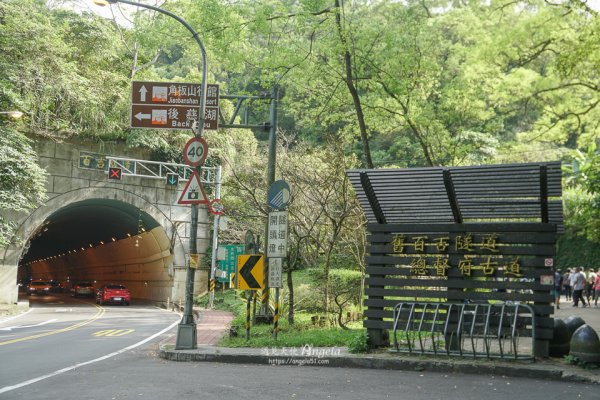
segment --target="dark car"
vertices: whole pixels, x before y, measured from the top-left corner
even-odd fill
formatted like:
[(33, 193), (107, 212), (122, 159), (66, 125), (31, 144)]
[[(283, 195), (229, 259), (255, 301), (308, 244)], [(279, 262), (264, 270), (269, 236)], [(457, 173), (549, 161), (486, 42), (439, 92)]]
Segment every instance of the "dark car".
[(95, 292), (95, 290), (94, 286), (92, 282), (77, 282), (73, 287), (71, 290), (72, 294), (73, 297), (84, 296), (93, 297)]
[(51, 286), (50, 290), (51, 292), (55, 292), (62, 293), (64, 290), (64, 285), (63, 283), (56, 280), (52, 280), (49, 282)]
[(125, 286), (118, 284), (108, 284), (100, 288), (96, 294), (96, 303), (102, 305), (106, 303), (116, 303), (120, 304), (129, 305), (131, 300), (131, 295), (129, 291)]
[(44, 281), (31, 281), (27, 288), (27, 293), (30, 295), (45, 295), (49, 294), (51, 290), (51, 286), (50, 282)]

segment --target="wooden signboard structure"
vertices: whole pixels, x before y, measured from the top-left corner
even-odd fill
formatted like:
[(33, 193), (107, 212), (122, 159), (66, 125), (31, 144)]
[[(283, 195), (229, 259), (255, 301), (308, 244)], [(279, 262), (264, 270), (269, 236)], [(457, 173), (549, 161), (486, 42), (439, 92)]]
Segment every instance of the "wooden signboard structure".
[[(368, 220), (368, 246), (367, 263), (365, 327), (373, 344), (382, 345), (392, 327), (393, 308), (403, 299), (427, 302), (465, 303), (470, 302), (493, 303), (519, 303), (531, 305), (535, 313), (534, 351), (536, 356), (548, 357), (548, 345), (553, 333), (553, 276), (552, 259), (555, 254), (556, 235), (563, 230), (561, 175), (561, 162), (536, 163), (463, 167), (403, 169), (351, 170), (347, 172)], [(530, 326), (520, 334), (533, 333)]]

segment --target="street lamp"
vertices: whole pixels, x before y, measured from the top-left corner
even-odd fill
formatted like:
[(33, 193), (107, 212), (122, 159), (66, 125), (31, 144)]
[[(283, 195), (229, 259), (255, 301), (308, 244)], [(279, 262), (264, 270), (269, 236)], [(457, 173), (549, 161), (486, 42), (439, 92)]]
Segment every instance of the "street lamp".
[[(202, 78), (198, 120), (193, 131), (196, 137), (201, 137), (204, 129), (205, 113), (205, 106), (207, 82), (207, 59), (205, 49), (197, 33), (187, 22), (178, 16), (164, 9), (157, 7), (127, 0), (93, 0), (96, 5), (105, 6), (109, 4), (114, 4), (121, 3), (152, 10), (172, 17), (185, 26), (199, 46), (202, 58)], [(186, 280), (186, 298), (184, 310), (184, 314), (178, 328), (176, 342), (176, 349), (193, 349), (197, 348), (197, 338), (196, 325), (193, 315), (193, 294), (195, 270), (188, 264)], [(197, 254), (198, 204), (191, 204), (191, 213), (190, 254)], [(201, 166), (197, 166), (198, 173), (200, 173)]]
[(6, 115), (10, 118), (14, 119), (18, 119), (22, 117), (23, 116), (23, 112), (19, 111), (0, 111), (0, 115)]

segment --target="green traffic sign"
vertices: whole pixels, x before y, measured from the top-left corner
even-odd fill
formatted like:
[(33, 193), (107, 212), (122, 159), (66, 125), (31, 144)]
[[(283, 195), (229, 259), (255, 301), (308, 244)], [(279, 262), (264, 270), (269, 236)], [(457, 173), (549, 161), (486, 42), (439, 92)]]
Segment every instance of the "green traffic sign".
[(219, 269), (226, 272), (225, 277), (218, 277), (219, 282), (229, 282), (229, 278), (231, 273), (235, 273), (237, 269), (237, 264), (238, 256), (244, 254), (245, 246), (242, 244), (235, 244), (231, 245), (226, 245), (222, 246), (226, 252), (226, 260), (219, 260)]

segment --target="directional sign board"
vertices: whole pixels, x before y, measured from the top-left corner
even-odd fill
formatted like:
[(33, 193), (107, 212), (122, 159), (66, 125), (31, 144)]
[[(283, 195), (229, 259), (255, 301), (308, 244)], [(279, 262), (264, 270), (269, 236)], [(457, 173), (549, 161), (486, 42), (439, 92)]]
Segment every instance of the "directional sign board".
[(156, 105), (137, 105), (133, 104), (131, 110), (131, 121), (130, 126), (133, 128), (171, 129), (191, 129), (193, 123), (198, 117), (199, 108), (192, 106), (180, 106)]
[(178, 204), (208, 204), (209, 202), (204, 191), (200, 181), (200, 177), (198, 171), (194, 171), (188, 182), (185, 187), (178, 201)]
[(237, 289), (242, 290), (259, 290), (264, 288), (263, 267), (263, 256), (259, 254), (252, 254), (250, 255), (242, 255), (238, 256), (237, 271)]
[(217, 280), (224, 282), (228, 282), (229, 280), (230, 274), (237, 272), (237, 266), (238, 256), (244, 253), (244, 244), (233, 244), (231, 245), (224, 245), (218, 248), (224, 250), (226, 254), (223, 260), (219, 260), (219, 269), (227, 272), (226, 278), (221, 278)]
[[(137, 81), (132, 83), (132, 94), (131, 127), (138, 128), (167, 129), (191, 129), (193, 121), (198, 121), (201, 91), (201, 85), (192, 83), (156, 82), (141, 82)], [(205, 120), (204, 129), (218, 129), (219, 85), (207, 84), (207, 89), (205, 107)]]

